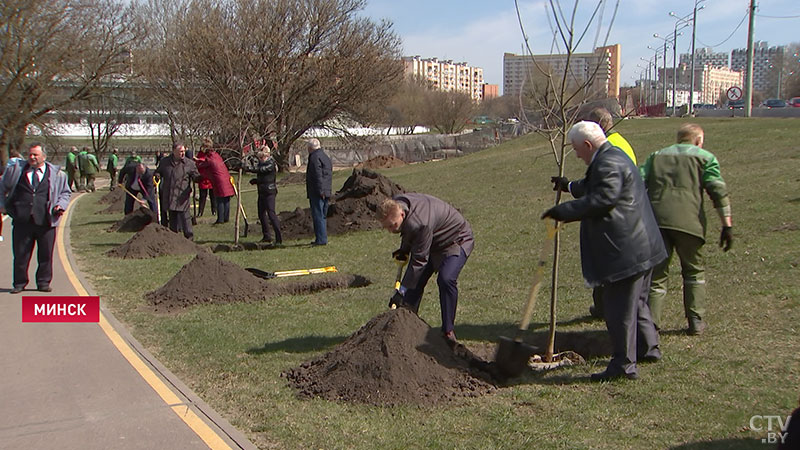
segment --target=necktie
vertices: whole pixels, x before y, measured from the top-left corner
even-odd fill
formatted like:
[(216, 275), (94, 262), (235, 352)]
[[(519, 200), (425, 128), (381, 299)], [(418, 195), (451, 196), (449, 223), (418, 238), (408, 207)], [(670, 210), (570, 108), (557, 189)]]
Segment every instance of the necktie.
[(40, 180), (39, 181), (38, 169), (34, 169), (32, 175), (32, 183), (31, 183), (34, 190), (37, 188)]

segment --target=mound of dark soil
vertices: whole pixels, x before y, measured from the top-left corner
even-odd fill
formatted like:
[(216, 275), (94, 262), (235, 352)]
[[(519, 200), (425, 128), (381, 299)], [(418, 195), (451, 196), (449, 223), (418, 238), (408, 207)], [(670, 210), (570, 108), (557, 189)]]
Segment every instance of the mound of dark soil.
[(175, 233), (157, 223), (150, 223), (124, 243), (117, 247), (106, 252), (107, 256), (125, 259), (145, 259), (168, 255), (200, 253), (208, 250), (183, 237), (182, 233)]
[(210, 303), (225, 303), (263, 300), (277, 295), (314, 293), (321, 290), (351, 287), (362, 287), (370, 284), (370, 280), (358, 275), (335, 273), (320, 275), (310, 275), (301, 277), (267, 280), (257, 278), (249, 272), (233, 263), (207, 252), (201, 252), (162, 287), (145, 295), (157, 312), (167, 312), (181, 310), (194, 305)]
[(336, 348), (320, 357), (282, 373), (303, 398), (319, 397), (332, 400), (380, 405), (410, 404), (427, 405), (465, 397), (477, 397), (493, 392), (495, 388), (487, 374), (476, 369), (473, 358), (469, 352), (454, 351), (442, 336), (440, 331), (433, 329), (415, 314), (404, 308), (384, 312), (375, 317)]
[[(113, 195), (112, 197), (118, 196), (117, 192), (123, 192), (123, 197), (116, 199), (107, 206), (107, 207), (96, 212), (96, 214), (116, 214), (124, 212), (124, 193), (121, 189), (117, 189), (102, 197), (105, 198), (111, 196), (112, 193)], [(100, 203), (105, 203), (101, 201)]]
[[(379, 204), (389, 197), (407, 192), (404, 188), (382, 175), (369, 169), (354, 169), (352, 174), (345, 182), (342, 187), (334, 196), (334, 201), (330, 204), (327, 217), (327, 231), (330, 236), (351, 231), (378, 229), (380, 225), (374, 214)], [(294, 239), (313, 236), (313, 225), (310, 210), (297, 208), (294, 212), (280, 212), (281, 230), (284, 239)]]
[(193, 305), (205, 303), (221, 303), (256, 300), (264, 298), (265, 294), (270, 288), (269, 283), (256, 277), (237, 265), (207, 252), (198, 253), (192, 261), (182, 267), (176, 275), (160, 288), (145, 295), (145, 298), (151, 302), (156, 311), (168, 311), (185, 308)]
[(386, 156), (380, 156), (370, 159), (355, 166), (355, 168), (364, 168), (371, 169), (390, 168), (397, 167), (406, 165), (406, 163), (402, 160), (390, 155)]
[(112, 204), (120, 202), (124, 203), (125, 193), (122, 189), (117, 188), (114, 190), (109, 192), (104, 195), (98, 200), (98, 204)]
[(138, 232), (144, 229), (148, 225), (152, 223), (157, 223), (158, 219), (156, 214), (148, 208), (144, 207), (140, 207), (125, 216), (110, 227), (107, 231), (112, 232)]

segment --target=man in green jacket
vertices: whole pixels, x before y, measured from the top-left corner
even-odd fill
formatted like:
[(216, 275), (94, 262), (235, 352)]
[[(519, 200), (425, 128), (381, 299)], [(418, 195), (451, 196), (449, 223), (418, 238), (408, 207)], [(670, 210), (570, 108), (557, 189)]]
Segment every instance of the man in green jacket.
[(117, 172), (118, 156), (118, 149), (113, 147), (111, 154), (109, 155), (106, 170), (110, 176), (110, 190), (113, 191), (115, 187), (116, 176)]
[(719, 163), (713, 154), (703, 149), (704, 133), (701, 127), (695, 124), (684, 124), (677, 133), (677, 144), (652, 153), (640, 169), (669, 257), (654, 269), (649, 296), (649, 303), (653, 320), (658, 328), (661, 324), (661, 314), (667, 291), (668, 271), (673, 252), (677, 252), (681, 265), (685, 315), (688, 320), (688, 334), (693, 335), (701, 334), (707, 326), (703, 320), (705, 312), (706, 284), (702, 248), (705, 242), (706, 224), (703, 190), (708, 193), (720, 218), (722, 228), (719, 243), (726, 253), (731, 247), (733, 239), (730, 201), (726, 184), (721, 175)]
[(95, 192), (95, 178), (98, 171), (99, 173), (99, 164), (94, 154), (89, 153), (89, 147), (83, 147), (77, 158), (80, 172), (81, 184), (86, 191)]
[(76, 192), (82, 188), (80, 181), (80, 176), (77, 159), (78, 151), (76, 146), (72, 146), (66, 156), (65, 170), (68, 178), (68, 185), (72, 192)]

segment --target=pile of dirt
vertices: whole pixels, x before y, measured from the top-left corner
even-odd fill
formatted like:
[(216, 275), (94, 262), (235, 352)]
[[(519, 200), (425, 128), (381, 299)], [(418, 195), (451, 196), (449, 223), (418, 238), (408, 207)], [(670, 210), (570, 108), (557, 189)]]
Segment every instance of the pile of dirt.
[[(404, 188), (382, 175), (369, 169), (354, 169), (352, 174), (345, 182), (342, 187), (334, 196), (334, 201), (330, 204), (327, 217), (327, 231), (329, 235), (334, 235), (352, 231), (370, 230), (380, 228), (380, 224), (375, 217), (375, 212), (379, 204), (386, 199), (405, 192)], [(313, 236), (313, 226), (310, 209), (297, 209), (292, 212), (280, 212), (281, 231), (284, 239), (295, 239)]]
[(145, 207), (141, 207), (124, 216), (124, 217), (110, 227), (107, 231), (112, 232), (138, 232), (142, 230), (149, 224), (158, 222), (158, 217), (153, 211)]
[(306, 179), (306, 174), (303, 172), (294, 172), (289, 174), (277, 181), (278, 185), (303, 184), (305, 183)]
[(454, 351), (437, 329), (433, 329), (409, 309), (401, 308), (383, 313), (375, 317), (345, 341), (326, 354), (282, 374), (297, 391), (300, 397), (308, 398), (319, 397), (331, 400), (379, 405), (413, 404), (422, 405), (434, 404), (465, 397), (476, 397), (488, 394), (496, 390), (490, 375), (476, 368), (476, 361), (469, 351)]
[(107, 207), (96, 212), (96, 214), (117, 214), (124, 211), (124, 203), (126, 195), (122, 189), (118, 188), (105, 194), (98, 200), (98, 204), (104, 205), (108, 205)]
[(370, 159), (355, 166), (355, 168), (380, 169), (383, 168), (390, 168), (402, 166), (407, 165), (404, 161), (393, 156), (389, 155), (390, 156), (380, 156)]
[(258, 278), (239, 266), (208, 252), (200, 252), (195, 258), (180, 269), (178, 273), (162, 287), (145, 295), (146, 299), (150, 302), (156, 312), (169, 312), (181, 310), (198, 304), (242, 302), (263, 300), (278, 295), (311, 293), (326, 289), (367, 286), (371, 282), (362, 276), (336, 273), (298, 277), (302, 279), (288, 281), (268, 280)]
[(126, 193), (121, 189), (117, 188), (110, 191), (104, 195), (98, 200), (98, 204), (114, 204), (120, 202), (124, 203)]
[(169, 255), (201, 253), (207, 250), (184, 237), (181, 233), (175, 233), (157, 223), (150, 223), (124, 243), (117, 247), (106, 252), (107, 256), (125, 259), (146, 259)]

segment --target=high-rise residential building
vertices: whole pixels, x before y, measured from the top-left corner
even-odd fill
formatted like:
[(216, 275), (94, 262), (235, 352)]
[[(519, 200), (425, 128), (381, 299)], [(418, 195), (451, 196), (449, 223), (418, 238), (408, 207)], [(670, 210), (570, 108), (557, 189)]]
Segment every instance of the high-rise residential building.
[[(725, 67), (718, 67), (708, 64), (698, 66), (695, 61), (695, 80), (694, 91), (699, 92), (700, 96), (694, 96), (693, 101), (697, 103), (722, 104), (722, 98), (731, 86), (743, 86), (743, 72), (735, 71)], [(673, 85), (674, 73), (672, 68), (666, 68), (666, 77), (663, 69), (659, 67), (659, 100), (663, 95), (663, 87), (665, 82), (667, 87), (666, 103), (671, 106), (671, 90)], [(677, 70), (677, 81), (676, 90), (687, 90), (691, 82), (691, 68), (689, 64), (681, 63)], [(676, 98), (677, 107), (682, 104), (680, 100)]]
[[(616, 44), (605, 47), (597, 47), (593, 53), (575, 53), (571, 55), (570, 66), (568, 72), (568, 82), (572, 85), (580, 85), (591, 79), (594, 80), (589, 88), (590, 95), (606, 98), (619, 96), (620, 45)], [(560, 80), (565, 71), (567, 55), (563, 54), (541, 55), (519, 55), (511, 53), (505, 53), (503, 71), (503, 95), (518, 95), (527, 83), (534, 82), (544, 76), (543, 70)]]
[[(764, 41), (756, 41), (754, 45), (753, 68), (753, 90), (764, 92), (768, 95), (773, 95), (777, 96), (780, 73), (786, 63), (787, 46), (777, 46), (769, 47), (768, 42)], [(731, 69), (746, 72), (747, 54), (747, 49), (734, 49), (731, 53)]]
[[(713, 52), (711, 48), (699, 48), (695, 50), (695, 67), (701, 67), (705, 65), (709, 65), (712, 67), (722, 67), (726, 68), (730, 67), (729, 60), (729, 56), (727, 53), (717, 52)], [(691, 53), (680, 54), (680, 58), (679, 63), (691, 66)]]
[(482, 96), (483, 100), (487, 100), (498, 97), (499, 87), (497, 84), (484, 84), (482, 88), (483, 89)]
[(423, 59), (419, 56), (402, 57), (406, 77), (416, 77), (428, 81), (433, 88), (445, 91), (454, 91), (466, 93), (475, 101), (480, 102), (483, 97), (483, 89), (484, 81), (482, 68), (468, 66), (466, 62), (457, 63), (450, 60), (440, 61), (436, 58)]

